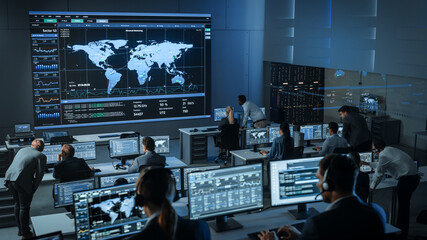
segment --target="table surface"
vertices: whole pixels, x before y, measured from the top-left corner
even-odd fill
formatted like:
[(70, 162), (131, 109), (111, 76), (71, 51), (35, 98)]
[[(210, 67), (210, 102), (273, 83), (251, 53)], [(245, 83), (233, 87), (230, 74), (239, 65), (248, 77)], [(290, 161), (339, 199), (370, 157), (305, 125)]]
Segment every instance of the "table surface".
[[(218, 126), (201, 126), (201, 127), (183, 128), (178, 129), (179, 131), (188, 135), (199, 135), (208, 134), (219, 133), (220, 131), (219, 129), (218, 131)], [(207, 131), (208, 128), (211, 129), (215, 128), (215, 130), (213, 130)], [(194, 132), (192, 131), (196, 129), (199, 131), (195, 132)]]

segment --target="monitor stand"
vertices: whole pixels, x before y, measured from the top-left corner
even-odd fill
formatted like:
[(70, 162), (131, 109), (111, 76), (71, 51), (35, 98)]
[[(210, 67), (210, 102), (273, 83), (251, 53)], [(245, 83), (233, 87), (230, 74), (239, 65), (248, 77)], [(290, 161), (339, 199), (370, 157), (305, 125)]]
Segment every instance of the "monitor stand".
[(257, 147), (257, 145), (253, 145), (253, 149), (250, 151), (254, 152), (258, 152)]
[(129, 159), (133, 159), (133, 157), (120, 157), (119, 159), (121, 163), (115, 165), (115, 169), (118, 170), (116, 169), (121, 169), (125, 170), (127, 169), (126, 164), (127, 166), (126, 161)]
[(289, 210), (289, 214), (290, 212), (296, 219), (297, 220), (307, 219), (308, 218), (319, 213), (316, 209), (312, 208), (308, 208), (308, 204), (306, 203), (305, 203), (298, 204), (297, 209), (298, 210)]
[(243, 226), (239, 223), (233, 219), (226, 216), (218, 216), (217, 218), (216, 216), (215, 222), (210, 222), (209, 225), (212, 228), (217, 232), (222, 232), (237, 229), (243, 228)]
[(311, 144), (310, 140), (306, 140), (306, 145), (307, 147), (316, 146), (313, 144)]

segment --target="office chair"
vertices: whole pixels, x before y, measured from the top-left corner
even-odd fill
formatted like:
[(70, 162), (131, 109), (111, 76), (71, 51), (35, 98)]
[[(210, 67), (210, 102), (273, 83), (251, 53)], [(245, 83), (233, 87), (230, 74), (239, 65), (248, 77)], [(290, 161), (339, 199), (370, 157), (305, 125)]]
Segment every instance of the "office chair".
[(221, 139), (220, 148), (226, 150), (226, 152), (225, 156), (223, 156), (222, 160), (224, 161), (224, 165), (226, 165), (228, 160), (230, 157), (230, 151), (240, 149), (239, 142), (239, 130), (240, 126), (237, 124), (227, 124), (222, 127), (222, 128), (220, 136)]
[(346, 147), (348, 148), (335, 148), (333, 152), (333, 153), (340, 154), (348, 154), (350, 152), (350, 148)]
[(165, 164), (161, 163), (156, 163), (152, 164), (146, 165), (141, 165), (138, 170), (140, 173), (144, 168), (148, 167), (157, 168), (164, 168), (165, 166)]
[[(427, 225), (427, 210), (422, 210), (418, 215), (416, 219), (416, 221), (418, 224), (422, 224)], [(414, 240), (421, 240), (419, 239), (426, 240), (427, 238), (427, 236), (415, 236)]]
[(296, 159), (301, 158), (303, 157), (304, 147), (305, 146), (297, 146), (299, 147), (294, 147), (292, 152), (288, 154), (285, 155), (285, 159)]

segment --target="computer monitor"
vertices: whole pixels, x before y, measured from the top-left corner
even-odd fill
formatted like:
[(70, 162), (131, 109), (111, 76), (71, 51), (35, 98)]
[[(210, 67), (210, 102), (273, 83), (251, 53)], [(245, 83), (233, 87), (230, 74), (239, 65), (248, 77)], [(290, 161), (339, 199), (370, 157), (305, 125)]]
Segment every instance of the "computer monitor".
[[(226, 108), (215, 108), (214, 111), (214, 121), (221, 121), (221, 119), (227, 117), (226, 112)], [(233, 111), (234, 113), (234, 109), (233, 107)]]
[(226, 216), (230, 214), (263, 208), (263, 172), (262, 163), (256, 164), (225, 168), (200, 172), (193, 172), (188, 175), (188, 179), (189, 191), (188, 195), (189, 207), (189, 215), (190, 219), (200, 219), (216, 217), (216, 223), (210, 223), (210, 226), (218, 232), (234, 229), (243, 227), (242, 225), (232, 219), (227, 219)]
[(21, 134), (32, 133), (31, 125), (30, 123), (26, 123), (24, 124), (16, 124), (14, 125), (15, 133), (16, 134)]
[[(262, 112), (264, 115), (265, 117), (266, 113), (265, 107), (259, 107)], [(249, 120), (251, 121), (251, 119), (249, 116), (248, 119)]]
[(69, 135), (68, 131), (58, 131), (54, 132), (43, 132), (43, 138), (45, 142), (50, 142), (52, 137), (56, 137), (69, 136)]
[(172, 172), (174, 176), (176, 184), (176, 189), (177, 191), (181, 191), (182, 189), (183, 180), (182, 177), (182, 171), (181, 169), (183, 168), (170, 168), (170, 169)]
[(249, 146), (253, 146), (253, 151), (257, 151), (256, 145), (268, 143), (269, 140), (268, 135), (269, 132), (267, 128), (258, 128), (254, 129), (247, 129), (246, 132), (246, 145)]
[[(361, 162), (362, 161), (369, 162), (369, 163), (372, 162), (372, 152), (361, 152), (363, 153), (359, 153), (360, 157)], [(361, 166), (360, 167), (360, 171), (365, 172), (370, 172), (374, 170), (369, 166), (363, 165)]]
[[(150, 136), (155, 142), (155, 152), (159, 154), (168, 154), (169, 152), (169, 144), (170, 140), (169, 136)], [(140, 150), (141, 154), (145, 153), (143, 151), (142, 140), (141, 138), (140, 145)]]
[(87, 190), (94, 189), (94, 184), (95, 182), (93, 178), (89, 178), (91, 179), (87, 179), (69, 182), (59, 183), (54, 183), (53, 187), (54, 189), (54, 206), (55, 208), (67, 206), (72, 206), (73, 204), (73, 193)]
[(50, 233), (36, 236), (31, 238), (33, 240), (64, 240), (63, 235), (61, 231), (57, 231), (57, 232)]
[(316, 185), (318, 181), (316, 177), (319, 161), (324, 157), (317, 157), (313, 158), (305, 158), (292, 160), (276, 161), (270, 161), (271, 205), (272, 206), (293, 205), (298, 204), (298, 210), (290, 210), (289, 212), (294, 215), (298, 219), (304, 219), (316, 212), (313, 208), (307, 209), (307, 203), (318, 201), (322, 200), (321, 196), (316, 201), (316, 197), (320, 191)]
[(269, 134), (269, 143), (271, 143), (275, 140), (274, 139), (280, 136), (279, 132), (280, 126), (278, 126), (270, 127), (272, 126), (268, 127), (269, 132), (268, 136)]
[(139, 172), (137, 173), (133, 173), (114, 175), (107, 175), (99, 176), (98, 185), (101, 188), (114, 186), (115, 181), (120, 178), (123, 178), (127, 180), (129, 184), (130, 183), (135, 183), (137, 180), (140, 174)]
[(139, 145), (139, 139), (140, 138), (137, 137), (133, 138), (129, 138), (113, 139), (109, 141), (110, 155), (110, 157), (114, 158), (118, 158), (131, 156), (135, 156), (140, 154)]
[(133, 182), (132, 184), (121, 185), (75, 193), (74, 196), (75, 218), (76, 240), (83, 240), (106, 239), (116, 238), (120, 238), (140, 232), (144, 228), (145, 223), (148, 219), (141, 207), (135, 206), (134, 198), (136, 190), (136, 186)]
[[(322, 138), (325, 139), (330, 136), (328, 129), (329, 131), (329, 124), (323, 124), (323, 131)], [(338, 123), (338, 128), (339, 126), (337, 134), (338, 135), (341, 137), (342, 137), (343, 125), (343, 123)]]
[(183, 168), (183, 190), (188, 190), (187, 180), (188, 178), (188, 174), (194, 172), (199, 171), (203, 171), (217, 169), (221, 167), (218, 165), (211, 165), (209, 166), (205, 166), (191, 167)]
[(85, 160), (96, 160), (96, 146), (95, 142), (84, 142), (80, 143), (74, 143), (69, 145), (72, 145), (74, 147), (75, 151), (74, 157), (81, 158)]
[(51, 165), (55, 164), (58, 160), (58, 156), (61, 152), (62, 146), (60, 145), (45, 145), (45, 146), (42, 152), (47, 157), (47, 161), (46, 164)]

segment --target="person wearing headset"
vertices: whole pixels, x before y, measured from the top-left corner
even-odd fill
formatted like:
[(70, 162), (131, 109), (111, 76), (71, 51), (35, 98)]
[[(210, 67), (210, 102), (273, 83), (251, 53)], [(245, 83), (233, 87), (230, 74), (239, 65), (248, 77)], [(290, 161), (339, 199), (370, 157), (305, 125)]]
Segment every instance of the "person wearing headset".
[(354, 161), (344, 155), (337, 155), (333, 154), (325, 157), (319, 162), (319, 167), (316, 176), (319, 180), (317, 186), (321, 192), (322, 197), (324, 202), (331, 203), (325, 211), (308, 219), (305, 225), (302, 233), (291, 226), (284, 226), (278, 229), (277, 233), (265, 231), (263, 231), (257, 236), (262, 240), (279, 239), (277, 235), (282, 239), (376, 239), (383, 239), (385, 236), (385, 214), (383, 209), (379, 206), (375, 204), (369, 205), (361, 201), (354, 193), (355, 180), (358, 173), (358, 167)]
[(189, 220), (179, 217), (170, 203), (179, 198), (176, 192), (175, 180), (172, 173), (169, 169), (161, 168), (149, 168), (142, 171), (137, 181), (135, 201), (135, 205), (143, 208), (144, 212), (149, 218), (141, 232), (129, 238), (131, 240), (143, 239), (168, 240), (179, 240), (183, 239), (196, 240), (210, 240), (211, 238), (209, 227), (206, 222), (198, 220)]

